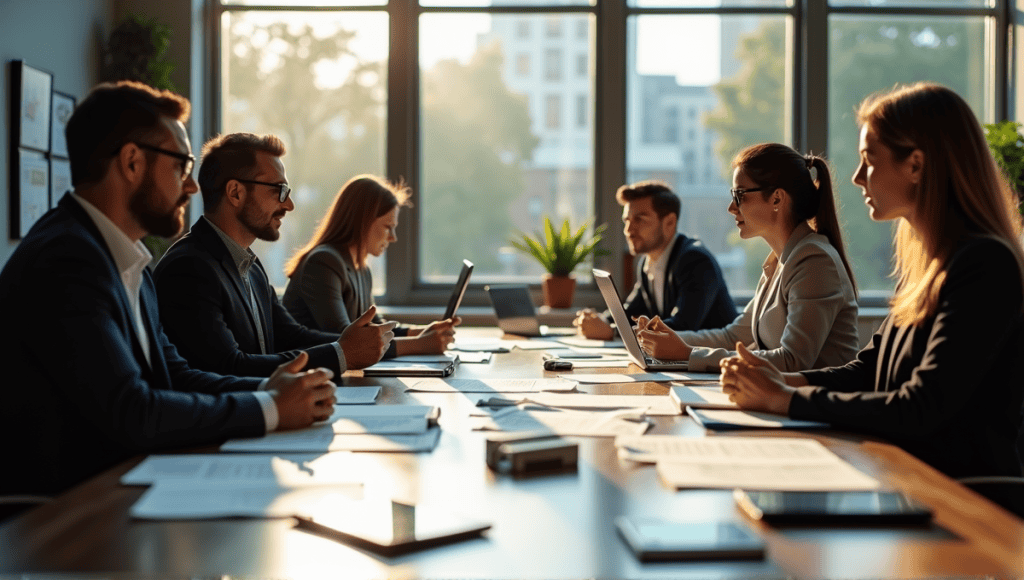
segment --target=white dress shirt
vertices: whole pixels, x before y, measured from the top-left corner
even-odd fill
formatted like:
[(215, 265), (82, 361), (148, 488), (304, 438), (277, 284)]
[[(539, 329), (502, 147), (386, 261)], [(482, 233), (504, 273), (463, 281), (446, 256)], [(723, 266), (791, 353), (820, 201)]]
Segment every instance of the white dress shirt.
[(649, 255), (645, 262), (643, 270), (648, 279), (654, 297), (656, 310), (655, 314), (659, 314), (663, 311), (664, 305), (664, 290), (667, 273), (667, 269), (671, 251), (679, 235), (678, 231), (665, 247), (664, 250), (657, 260), (652, 263)]

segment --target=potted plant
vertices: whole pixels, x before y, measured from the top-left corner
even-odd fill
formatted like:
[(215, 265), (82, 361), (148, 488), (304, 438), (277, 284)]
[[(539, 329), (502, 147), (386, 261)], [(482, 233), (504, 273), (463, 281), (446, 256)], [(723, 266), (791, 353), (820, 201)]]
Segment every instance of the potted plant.
[[(1002, 122), (984, 125), (985, 134), (988, 145), (999, 166), (1004, 172), (1018, 196), (1019, 202), (1024, 202), (1024, 139), (1020, 133), (1021, 123), (1012, 121), (1000, 121)], [(1024, 214), (1024, 203), (1019, 203), (1019, 210)]]
[(544, 235), (538, 234), (531, 236), (520, 232), (519, 238), (509, 241), (513, 247), (535, 258), (547, 272), (542, 281), (544, 303), (553, 308), (571, 308), (576, 281), (572, 274), (575, 268), (591, 256), (608, 255), (608, 251), (597, 247), (606, 228), (605, 224), (596, 227), (587, 241), (583, 240), (590, 223), (585, 223), (573, 234), (568, 218), (563, 222), (560, 230), (556, 230), (549, 217), (544, 216)]

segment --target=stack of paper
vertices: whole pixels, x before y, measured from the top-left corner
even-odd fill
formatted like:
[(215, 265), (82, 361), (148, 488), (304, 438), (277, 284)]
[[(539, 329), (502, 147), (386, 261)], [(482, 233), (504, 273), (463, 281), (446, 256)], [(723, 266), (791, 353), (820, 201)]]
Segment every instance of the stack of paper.
[(135, 517), (150, 519), (199, 519), (229, 517), (284, 517), (307, 512), (314, 508), (341, 498), (348, 500), (361, 498), (364, 484), (354, 478), (351, 454), (299, 455), (225, 455), (155, 455), (149, 457), (122, 477), (121, 482), (127, 485), (152, 485), (129, 512)]
[(617, 437), (615, 443), (621, 457), (635, 461), (656, 462), (658, 474), (667, 485), (676, 488), (737, 488), (763, 490), (807, 491), (872, 490), (880, 487), (879, 482), (856, 469), (813, 439), (784, 438), (726, 437), (635, 436), (631, 437)]
[(533, 393), (519, 398), (495, 397), (481, 397), (476, 404), (482, 407), (505, 407), (526, 404), (568, 409), (598, 411), (604, 411), (618, 409), (642, 409), (648, 416), (671, 416), (681, 414), (678, 407), (667, 395), (595, 395), (579, 393)]
[(565, 377), (582, 383), (595, 384), (613, 384), (620, 383), (690, 381), (717, 380), (719, 375), (711, 373), (695, 373), (658, 372), (654, 373), (618, 374), (582, 374), (564, 375)]
[(647, 431), (651, 424), (646, 418), (643, 410), (631, 409), (599, 413), (527, 406), (523, 407), (509, 407), (493, 414), (489, 417), (475, 417), (471, 419), (474, 430), (527, 431), (547, 431), (560, 436), (578, 436), (611, 437), (619, 435), (640, 435)]
[(496, 379), (451, 379), (447, 380), (433, 379), (420, 380), (407, 384), (406, 391), (422, 392), (463, 393), (516, 393), (550, 391), (572, 392), (578, 385), (575, 381), (560, 379)]
[(673, 386), (670, 390), (670, 397), (678, 406), (680, 413), (684, 412), (687, 406), (697, 409), (738, 409), (738, 405), (729, 399), (729, 395), (723, 393), (720, 386)]
[(263, 437), (229, 440), (220, 448), (224, 451), (307, 453), (348, 450), (353, 451), (430, 451), (436, 445), (440, 429), (431, 426), (436, 423), (439, 412), (438, 407), (423, 405), (399, 405), (343, 406), (338, 405), (327, 421), (305, 429), (269, 433)]

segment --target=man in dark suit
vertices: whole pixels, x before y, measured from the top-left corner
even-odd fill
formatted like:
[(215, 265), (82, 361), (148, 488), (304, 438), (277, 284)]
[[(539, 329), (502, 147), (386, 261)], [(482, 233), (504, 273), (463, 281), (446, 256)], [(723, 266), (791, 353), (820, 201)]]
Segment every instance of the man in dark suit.
[(307, 426), (330, 415), (335, 398), (329, 369), (303, 371), (305, 354), (279, 367), (266, 379), (229, 377), (190, 369), (167, 339), (161, 327), (153, 283), (145, 267), (152, 258), (140, 240), (146, 233), (174, 236), (182, 229), (184, 209), (197, 187), (190, 173), (194, 161), (183, 122), (189, 114), (188, 100), (135, 82), (99, 85), (77, 107), (66, 128), (74, 189), (36, 223), (0, 272), (0, 301), (6, 308), (4, 332), (0, 334), (0, 356), (7, 374), (0, 414), (0, 437), (5, 443), (0, 493), (55, 494), (133, 455), (166, 448), (212, 443), (226, 438), (259, 436), (270, 430)]
[(314, 364), (339, 372), (367, 367), (379, 361), (393, 338), (394, 323), (373, 324), (374, 307), (370, 309), (338, 335), (308, 328), (298, 323), (281, 304), (260, 261), (249, 247), (257, 239), (277, 241), (283, 216), (294, 207), (281, 157), (286, 153), (283, 143), (275, 136), (237, 133), (216, 137), (204, 145), (199, 181), (204, 203), (204, 215), (197, 220), (188, 234), (176, 242), (159, 262), (154, 272), (161, 316), (168, 336), (185, 359), (196, 368), (219, 373), (267, 376), (280, 364), (304, 350)]
[[(659, 316), (673, 330), (696, 330), (708, 328), (720, 328), (736, 319), (736, 310), (725, 283), (721, 269), (714, 257), (700, 241), (676, 232), (681, 205), (680, 200), (665, 183), (658, 181), (646, 181), (620, 187), (615, 197), (623, 209), (624, 230), (631, 254), (641, 256), (637, 265), (637, 281), (623, 307), (630, 318)], [(584, 337), (609, 341), (614, 335), (609, 313), (599, 314), (589, 308), (578, 312), (574, 323)]]

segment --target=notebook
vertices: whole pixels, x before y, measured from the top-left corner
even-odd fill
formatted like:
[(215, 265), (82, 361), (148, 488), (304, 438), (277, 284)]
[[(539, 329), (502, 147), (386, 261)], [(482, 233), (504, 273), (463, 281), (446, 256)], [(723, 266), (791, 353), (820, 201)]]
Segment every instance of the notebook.
[(631, 360), (643, 369), (665, 371), (688, 369), (688, 362), (682, 361), (664, 362), (649, 356), (641, 347), (636, 336), (635, 331), (624, 309), (613, 280), (608, 272), (597, 269), (593, 269), (594, 278), (617, 327)]
[(485, 288), (495, 310), (499, 326), (505, 333), (531, 337), (548, 336), (566, 336), (575, 334), (575, 328), (550, 328), (539, 323), (535, 307), (526, 285), (490, 285)]

